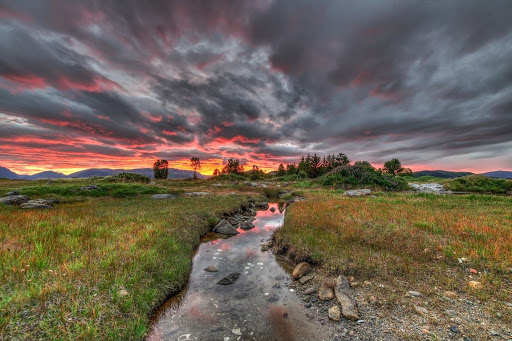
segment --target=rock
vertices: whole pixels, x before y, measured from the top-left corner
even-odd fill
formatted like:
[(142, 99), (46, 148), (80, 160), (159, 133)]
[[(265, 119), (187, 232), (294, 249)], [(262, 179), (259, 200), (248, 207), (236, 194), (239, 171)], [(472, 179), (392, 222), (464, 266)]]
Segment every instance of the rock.
[(424, 316), (428, 315), (428, 310), (426, 308), (419, 306), (415, 305), (413, 306), (416, 313), (422, 316)]
[(221, 234), (230, 235), (235, 235), (240, 233), (225, 219), (223, 219), (214, 227), (213, 232)]
[(243, 335), (242, 334), (240, 328), (233, 328), (232, 331), (233, 334), (239, 336)]
[(125, 297), (129, 295), (130, 294), (126, 291), (128, 290), (122, 289), (120, 289), (117, 293), (118, 296), (121, 297)]
[(316, 289), (312, 287), (307, 289), (306, 289), (304, 293), (306, 295), (310, 295), (315, 293), (316, 291)]
[(272, 213), (276, 211), (277, 210), (273, 207), (271, 207), (270, 209), (270, 213), (271, 211)]
[(250, 185), (252, 187), (256, 187), (259, 185), (255, 182), (251, 182)]
[(208, 267), (204, 269), (204, 271), (211, 272), (217, 272), (218, 270), (218, 268), (212, 265), (208, 266)]
[(152, 198), (157, 200), (164, 199), (173, 199), (177, 198), (177, 196), (172, 194), (154, 194), (152, 197)]
[(248, 207), (250, 209), (254, 209), (255, 207), (255, 206), (254, 202), (249, 202)]
[(452, 333), (459, 334), (461, 333), (460, 329), (456, 326), (450, 326), (449, 329)]
[(311, 275), (306, 275), (308, 276), (301, 276), (303, 277), (299, 278), (299, 282), (302, 284), (304, 284), (313, 279), (315, 277)]
[(371, 193), (371, 189), (355, 189), (357, 190), (353, 190), (345, 191), (343, 195), (345, 196), (352, 197), (357, 197), (369, 195)]
[(27, 202), (20, 205), (20, 208), (27, 209), (40, 209), (49, 208), (53, 207), (53, 200), (35, 199), (37, 200), (30, 200)]
[(264, 252), (268, 251), (269, 250), (269, 246), (268, 245), (264, 245), (261, 247), (261, 251)]
[(294, 279), (298, 279), (304, 275), (310, 270), (310, 266), (309, 264), (305, 262), (301, 262), (295, 267), (292, 273), (292, 278)]
[(8, 196), (0, 198), (0, 203), (2, 203), (8, 205), (20, 205), (29, 201), (30, 199), (28, 196), (24, 195), (10, 195), (12, 196)]
[(256, 208), (262, 209), (266, 209), (265, 210), (269, 208), (269, 206), (268, 202), (259, 202), (255, 204)]
[(229, 275), (220, 280), (217, 284), (222, 285), (230, 285), (235, 283), (239, 277), (240, 277), (241, 273), (230, 273)]
[(274, 303), (272, 302), (277, 302), (279, 300), (279, 296), (275, 295), (276, 294), (271, 294), (267, 300), (269, 302)]
[(406, 295), (410, 296), (411, 297), (418, 297), (422, 296), (421, 293), (420, 293), (416, 291), (408, 291)]
[(248, 214), (246, 215), (252, 216), (256, 216), (257, 214), (257, 212), (253, 209), (249, 208), (250, 209), (247, 209), (246, 213)]
[(327, 301), (333, 299), (334, 297), (334, 293), (333, 289), (327, 286), (323, 285), (319, 288), (318, 294), (318, 298), (323, 301)]
[(418, 192), (423, 193), (446, 194), (449, 194), (453, 192), (445, 190), (443, 185), (439, 183), (429, 183), (419, 184), (409, 183), (409, 186), (413, 188)]
[(234, 295), (235, 299), (242, 299), (248, 296), (249, 295), (245, 292), (239, 292)]
[(457, 314), (458, 313), (454, 310), (445, 310), (445, 314), (449, 317), (455, 317)]
[(243, 223), (242, 223), (240, 227), (241, 229), (247, 231), (245, 230), (249, 230), (255, 227), (255, 226), (252, 222), (248, 221), (247, 221)]
[(443, 296), (450, 298), (454, 298), (458, 296), (457, 293), (456, 293), (452, 291), (444, 291)]
[(210, 194), (209, 192), (191, 192), (189, 193), (185, 193), (186, 196), (194, 196), (192, 197), (199, 196), (206, 196)]
[(19, 192), (19, 191), (11, 191), (7, 193), (7, 196), (12, 196), (21, 194)]
[(96, 190), (100, 188), (96, 185), (88, 185), (80, 188), (82, 189), (81, 190), (85, 191)]
[(348, 319), (356, 321), (359, 320), (359, 316), (357, 307), (356, 302), (351, 289), (348, 281), (346, 277), (341, 274), (336, 280), (336, 284), (334, 290), (338, 302), (341, 306), (343, 316)]
[(469, 285), (472, 289), (478, 290), (483, 289), (483, 285), (479, 282), (475, 281), (471, 281), (470, 280)]
[(266, 184), (262, 184), (261, 187), (263, 188), (267, 188), (268, 186)]
[(478, 271), (476, 269), (472, 268), (470, 268), (469, 271), (471, 274), (478, 274)]
[(334, 321), (339, 321), (341, 318), (341, 312), (339, 306), (335, 305), (328, 309), (328, 318)]

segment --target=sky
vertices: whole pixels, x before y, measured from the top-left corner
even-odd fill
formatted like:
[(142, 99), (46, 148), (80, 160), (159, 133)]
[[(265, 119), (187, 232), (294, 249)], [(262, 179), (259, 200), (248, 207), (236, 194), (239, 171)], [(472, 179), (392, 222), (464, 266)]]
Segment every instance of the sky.
[(307, 153), (329, 154), (343, 152), (352, 160), (367, 160), (378, 166), (395, 157), (412, 170), (438, 169), (482, 172), (512, 167), (512, 0), (363, 0), (353, 1), (331, 0), (163, 0), (141, 1), (0, 0), (0, 165), (23, 174), (52, 169), (66, 173), (88, 168), (149, 168), (156, 159), (168, 159), (171, 167), (190, 169), (190, 157), (200, 157), (204, 174), (210, 174), (229, 158), (238, 158), (248, 169), (255, 165), (268, 171), (283, 163), (293, 163)]

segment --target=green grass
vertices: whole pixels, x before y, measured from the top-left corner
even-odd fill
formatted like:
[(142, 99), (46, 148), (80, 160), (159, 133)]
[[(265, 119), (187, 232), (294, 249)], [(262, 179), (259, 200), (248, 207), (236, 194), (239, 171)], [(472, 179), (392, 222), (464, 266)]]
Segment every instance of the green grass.
[[(361, 278), (386, 282), (406, 281), (416, 288), (424, 288), (429, 291), (436, 287), (476, 294), (482, 300), (493, 298), (504, 300), (512, 298), (512, 288), (510, 284), (510, 270), (512, 266), (512, 222), (509, 217), (512, 213), (512, 197), (484, 195), (452, 196), (400, 194), (381, 194), (374, 198), (345, 198), (338, 194), (324, 190), (306, 192), (307, 201), (294, 203), (287, 211), (284, 227), (275, 232), (276, 243), (285, 248), (295, 261), (314, 261), (330, 273), (343, 273)], [(484, 285), (484, 291), (472, 292), (468, 285), (469, 266), (479, 270), (478, 278)], [(460, 266), (457, 258), (468, 258), (469, 262)]]
[(445, 182), (445, 186), (446, 188), (453, 191), (464, 192), (489, 193), (500, 194), (504, 194), (512, 190), (512, 180), (499, 179), (487, 177), (482, 175), (472, 175), (464, 177)]
[[(148, 194), (171, 191), (160, 183), (156, 186), (132, 184), (99, 184), (101, 194), (107, 196), (90, 198), (71, 204), (61, 204), (50, 210), (22, 210), (15, 207), (0, 206), (0, 339), (29, 340), (45, 339), (60, 340), (82, 339), (113, 340), (142, 339), (147, 333), (150, 314), (168, 295), (177, 291), (186, 283), (190, 270), (193, 250), (199, 243), (200, 236), (209, 230), (209, 226), (217, 221), (221, 213), (237, 207), (245, 199), (245, 195), (213, 195), (206, 197), (182, 197), (172, 200), (152, 200)], [(21, 192), (36, 197), (51, 195), (75, 196), (77, 185), (66, 181), (56, 186), (13, 181), (0, 183), (1, 190), (21, 187)], [(128, 296), (122, 297), (117, 293), (122, 289), (128, 290)], [(126, 196), (121, 199), (114, 196)]]

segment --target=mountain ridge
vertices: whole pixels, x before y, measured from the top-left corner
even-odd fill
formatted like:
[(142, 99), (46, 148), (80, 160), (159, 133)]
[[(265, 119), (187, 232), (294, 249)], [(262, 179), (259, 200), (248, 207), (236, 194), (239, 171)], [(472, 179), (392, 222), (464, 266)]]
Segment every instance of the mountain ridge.
[[(85, 169), (66, 175), (62, 173), (53, 171), (45, 171), (29, 175), (18, 174), (5, 167), (0, 167), (0, 178), (5, 178), (14, 180), (18, 179), (29, 180), (45, 179), (70, 178), (100, 176), (110, 176), (125, 172), (128, 173), (135, 173), (144, 175), (153, 178), (153, 172), (152, 168), (124, 169), (96, 168)], [(169, 179), (181, 179), (192, 178), (194, 172), (190, 170), (184, 170), (173, 168), (169, 168)], [(206, 178), (208, 177), (198, 172), (197, 175), (198, 178)]]

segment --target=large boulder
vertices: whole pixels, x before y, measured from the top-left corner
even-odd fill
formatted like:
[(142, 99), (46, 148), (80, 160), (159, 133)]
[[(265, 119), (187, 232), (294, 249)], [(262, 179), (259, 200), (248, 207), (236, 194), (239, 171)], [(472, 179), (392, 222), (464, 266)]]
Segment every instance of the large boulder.
[(171, 194), (156, 194), (151, 197), (154, 199), (160, 200), (163, 199), (174, 199), (178, 196)]
[(27, 209), (40, 209), (49, 208), (53, 207), (53, 205), (55, 201), (54, 200), (36, 199), (34, 200), (30, 200), (27, 202), (20, 205), (20, 208)]
[(359, 320), (359, 316), (357, 307), (356, 302), (351, 290), (349, 282), (345, 276), (341, 275), (336, 279), (336, 284), (334, 290), (337, 300), (341, 307), (343, 316), (348, 319), (356, 321)]
[(8, 205), (20, 205), (29, 201), (30, 199), (28, 196), (24, 195), (10, 195), (12, 196), (8, 196), (0, 198), (0, 203), (2, 203)]
[(251, 229), (255, 227), (255, 226), (251, 221), (247, 221), (241, 224), (241, 229), (246, 231)]
[(226, 219), (223, 219), (214, 227), (213, 232), (221, 234), (230, 235), (234, 235), (239, 234), (239, 233), (234, 226), (229, 223)]
[(357, 197), (369, 195), (371, 193), (371, 189), (355, 189), (357, 190), (353, 190), (345, 191), (343, 195), (345, 196), (352, 197)]

